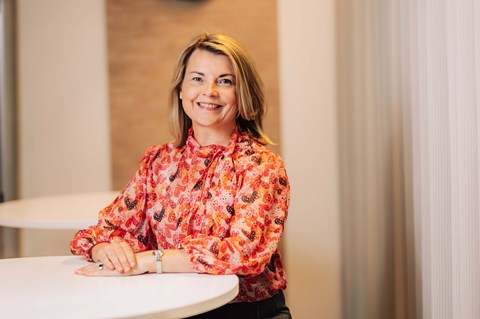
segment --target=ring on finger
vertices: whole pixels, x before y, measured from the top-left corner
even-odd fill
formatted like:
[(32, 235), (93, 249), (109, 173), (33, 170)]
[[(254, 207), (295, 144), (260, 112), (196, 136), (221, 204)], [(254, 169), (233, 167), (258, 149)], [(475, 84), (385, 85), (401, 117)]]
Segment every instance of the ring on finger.
[(105, 269), (104, 268), (104, 264), (102, 263), (98, 265), (98, 269), (101, 270)]

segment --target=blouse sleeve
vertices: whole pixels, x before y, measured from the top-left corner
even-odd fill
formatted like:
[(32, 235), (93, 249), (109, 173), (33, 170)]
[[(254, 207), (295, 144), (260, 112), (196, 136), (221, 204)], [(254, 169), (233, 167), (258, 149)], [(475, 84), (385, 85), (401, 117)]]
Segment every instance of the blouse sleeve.
[(73, 254), (86, 256), (87, 260), (91, 261), (91, 250), (96, 244), (104, 242), (126, 241), (133, 249), (136, 252), (148, 250), (151, 246), (150, 242), (152, 238), (149, 224), (146, 220), (147, 181), (149, 169), (153, 161), (159, 152), (159, 148), (154, 146), (148, 149), (143, 155), (139, 165), (137, 171), (117, 198), (109, 205), (99, 212), (99, 218), (97, 224), (77, 232), (70, 244), (71, 251)]
[(256, 275), (261, 273), (269, 263), (273, 254), (277, 251), (278, 246), (287, 216), (289, 201), (289, 185), (283, 162), (278, 156), (274, 155), (264, 159), (261, 164), (256, 165), (244, 171), (242, 177), (239, 181), (238, 189), (234, 201), (234, 208), (227, 207), (233, 214), (230, 223), (229, 236), (224, 238), (204, 235), (190, 236), (186, 237), (182, 244), (189, 256), (192, 267), (199, 272), (214, 274)]

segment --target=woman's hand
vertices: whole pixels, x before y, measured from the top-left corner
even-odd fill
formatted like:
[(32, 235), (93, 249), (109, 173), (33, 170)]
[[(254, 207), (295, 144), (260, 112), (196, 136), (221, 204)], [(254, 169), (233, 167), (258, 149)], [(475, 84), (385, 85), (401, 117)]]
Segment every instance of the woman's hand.
[[(138, 253), (133, 253), (128, 259), (125, 254), (124, 258), (118, 257), (117, 253), (113, 254), (113, 252), (117, 252), (118, 246), (124, 247), (122, 243), (112, 244), (106, 243), (96, 244), (92, 250), (92, 258), (96, 263), (78, 269), (74, 272), (79, 275), (90, 276), (110, 276), (137, 275), (147, 273), (156, 273), (156, 262), (151, 250)], [(166, 249), (162, 258), (162, 267), (164, 272), (196, 272), (191, 265), (187, 253), (183, 250), (172, 250)], [(121, 272), (117, 266), (120, 262), (116, 263), (109, 258), (123, 259), (123, 265), (126, 260), (134, 260), (136, 265), (128, 268), (123, 266)], [(111, 267), (108, 267), (107, 261), (110, 262)], [(113, 248), (108, 245), (115, 245)], [(115, 257), (109, 257), (113, 255)]]
[(115, 270), (117, 273), (129, 272), (136, 267), (137, 263), (136, 256), (133, 250), (127, 242), (123, 241), (122, 242), (108, 243), (101, 243), (94, 246), (91, 251), (93, 260), (100, 263), (104, 265), (103, 271), (107, 269), (111, 271)]
[(129, 276), (142, 274), (148, 271), (142, 269), (138, 266), (132, 268), (128, 271), (119, 272), (116, 269), (112, 270), (107, 268), (104, 264), (100, 263), (95, 263), (75, 270), (75, 274), (79, 275), (88, 276)]
[(101, 262), (94, 263), (76, 270), (75, 273), (79, 275), (90, 276), (126, 276), (137, 275), (146, 273), (151, 272), (155, 272), (155, 259), (151, 251), (140, 252), (142, 253), (133, 254), (136, 261), (136, 264), (128, 270), (119, 271), (118, 269), (114, 268), (112, 269), (107, 267), (105, 263)]

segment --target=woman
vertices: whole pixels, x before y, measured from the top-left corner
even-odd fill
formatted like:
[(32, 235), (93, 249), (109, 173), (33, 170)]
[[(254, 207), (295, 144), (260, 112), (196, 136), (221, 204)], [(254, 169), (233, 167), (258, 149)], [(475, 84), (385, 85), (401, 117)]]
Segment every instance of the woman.
[(282, 293), (287, 286), (278, 246), (287, 215), (289, 200), (289, 184), (282, 159), (264, 147), (271, 142), (262, 129), (262, 120), (266, 111), (261, 81), (250, 57), (238, 42), (224, 34), (205, 34), (194, 39), (181, 54), (177, 63), (172, 82), (170, 120), (174, 141), (148, 149), (141, 159), (138, 170), (115, 201), (100, 212), (98, 224), (77, 232), (71, 244), (73, 254), (82, 254), (95, 263), (77, 270), (76, 274), (88, 276), (133, 275), (156, 272), (194, 272), (214, 274), (237, 274), (240, 280), (240, 292), (233, 302), (196, 318), (291, 318)]

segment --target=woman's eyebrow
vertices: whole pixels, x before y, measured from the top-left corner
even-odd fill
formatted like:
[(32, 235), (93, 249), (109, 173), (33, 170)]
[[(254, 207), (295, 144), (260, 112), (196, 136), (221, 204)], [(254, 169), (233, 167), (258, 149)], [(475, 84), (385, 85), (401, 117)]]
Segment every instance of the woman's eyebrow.
[[(230, 73), (223, 73), (218, 76), (219, 78), (224, 77), (230, 76), (234, 78), (235, 78), (235, 75)], [(202, 72), (196, 71), (190, 71), (189, 74), (193, 74), (191, 73), (197, 74), (203, 76), (204, 76), (206, 75)]]
[(235, 78), (235, 75), (230, 73), (223, 73), (225, 74), (220, 74), (219, 77), (222, 77), (231, 76)]

